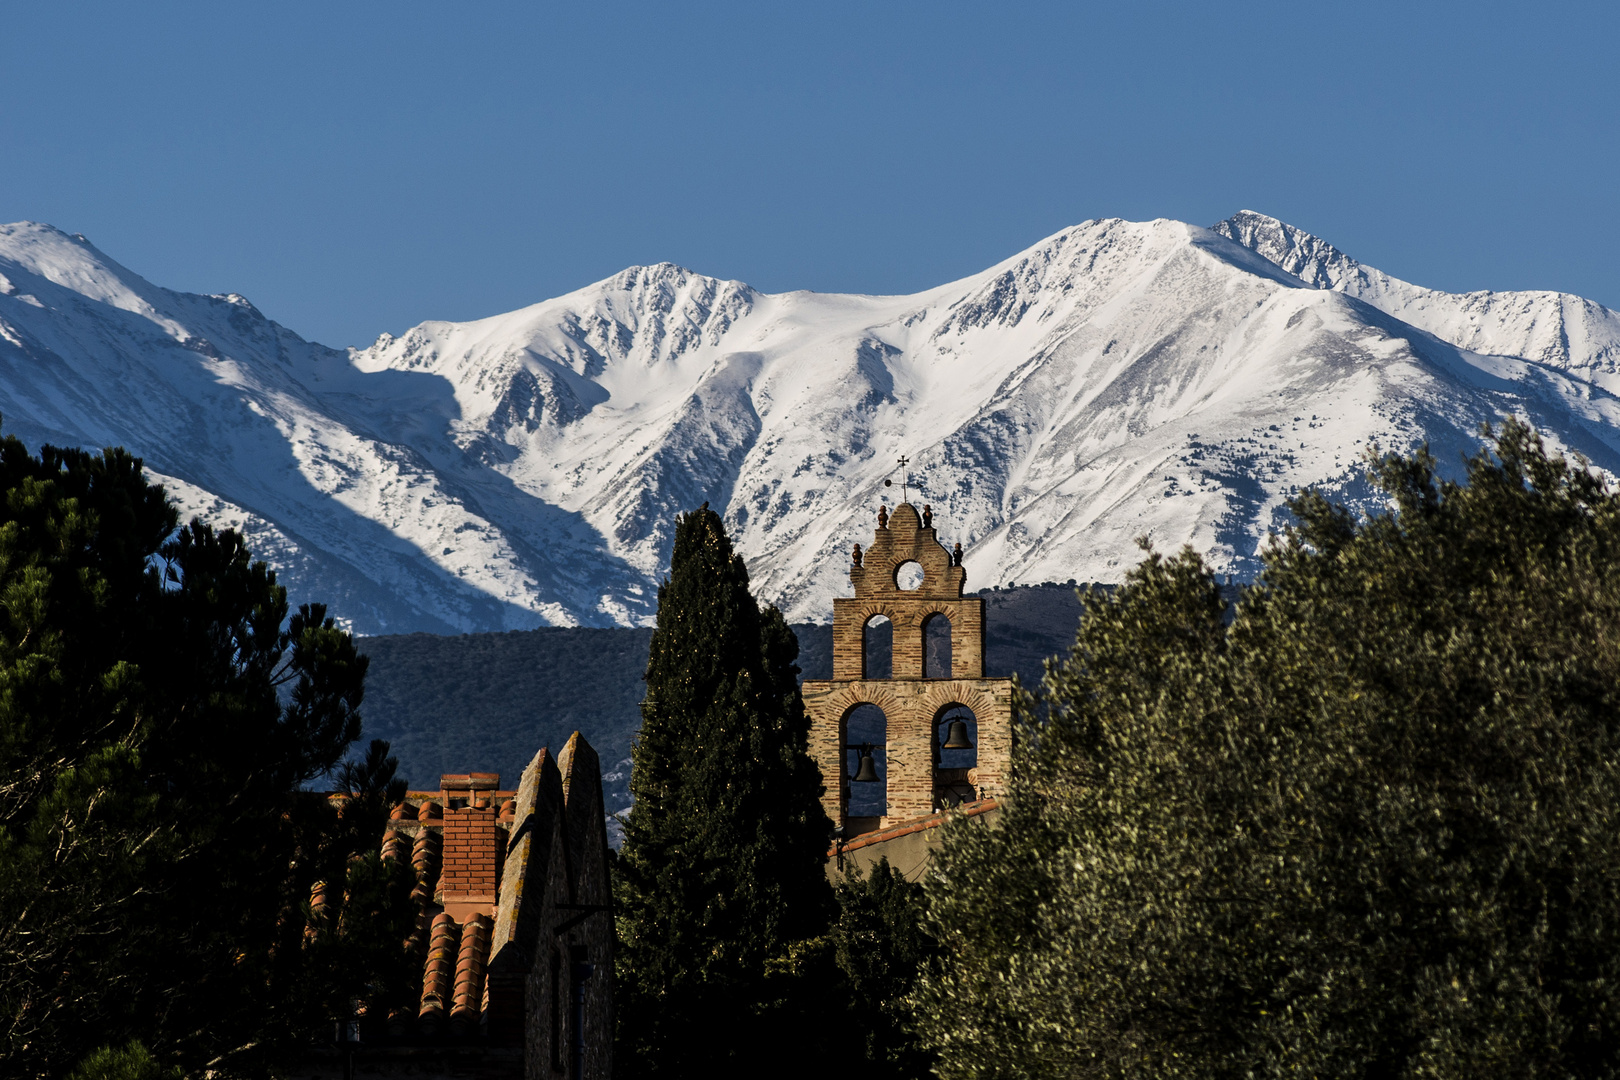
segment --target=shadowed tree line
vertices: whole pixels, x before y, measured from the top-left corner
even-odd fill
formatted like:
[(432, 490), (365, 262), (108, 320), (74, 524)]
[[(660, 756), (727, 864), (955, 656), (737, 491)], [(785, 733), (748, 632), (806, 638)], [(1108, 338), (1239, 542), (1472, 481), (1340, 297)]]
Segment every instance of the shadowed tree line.
[[(161, 488), (147, 483), (138, 460), (118, 449), (95, 454), (45, 447), (37, 457), (10, 436), (0, 444), (0, 876), (0, 1075), (57, 1077), (82, 1060), (86, 1077), (256, 1072), (275, 1054), (327, 1028), (353, 998), (400, 977), (407, 960), (400, 944), (411, 923), (409, 868), (379, 861), (375, 841), (399, 788), (383, 743), (341, 765), (359, 735), (364, 661), (317, 604), (289, 613), (284, 590), (232, 532), (179, 523)], [(305, 932), (310, 888), (329, 882), (327, 916)], [(356, 793), (341, 807), (304, 789), (319, 778)]]

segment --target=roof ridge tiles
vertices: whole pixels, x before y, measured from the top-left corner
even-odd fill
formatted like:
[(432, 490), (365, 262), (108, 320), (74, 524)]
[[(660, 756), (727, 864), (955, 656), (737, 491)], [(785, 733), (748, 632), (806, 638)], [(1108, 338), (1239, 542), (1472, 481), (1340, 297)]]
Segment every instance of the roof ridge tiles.
[(959, 807), (897, 822), (873, 832), (862, 834), (842, 844), (836, 844), (827, 851), (828, 858), (872, 845), (941, 826), (956, 812), (965, 817), (975, 817), (998, 809), (1000, 801), (992, 798), (963, 803)]

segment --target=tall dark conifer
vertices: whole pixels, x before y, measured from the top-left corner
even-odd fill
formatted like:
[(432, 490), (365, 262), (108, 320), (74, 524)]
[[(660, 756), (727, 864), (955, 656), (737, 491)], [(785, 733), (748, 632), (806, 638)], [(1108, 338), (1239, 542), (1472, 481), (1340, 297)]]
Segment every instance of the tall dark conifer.
[(705, 506), (678, 521), (670, 575), (660, 589), (658, 624), (651, 644), (643, 727), (634, 751), (631, 790), (635, 800), (617, 867), (621, 1041), (618, 1068), (628, 1076), (708, 1076), (782, 1051), (759, 1046), (778, 1026), (764, 982), (768, 965), (827, 927), (831, 896), (822, 865), (831, 827), (819, 805), (820, 775), (806, 753), (808, 726), (796, 683), (798, 642), (776, 608), (761, 610), (749, 592), (747, 570), (727, 539), (720, 517)]

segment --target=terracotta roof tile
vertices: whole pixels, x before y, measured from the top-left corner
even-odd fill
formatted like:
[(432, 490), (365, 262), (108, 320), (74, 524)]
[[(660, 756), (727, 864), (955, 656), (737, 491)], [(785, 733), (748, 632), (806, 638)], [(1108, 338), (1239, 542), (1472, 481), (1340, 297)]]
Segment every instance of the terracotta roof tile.
[(381, 857), (385, 860), (404, 862), (408, 857), (411, 850), (411, 840), (404, 834), (394, 829), (388, 829), (384, 835)]
[(986, 799), (965, 803), (953, 810), (939, 812), (895, 823), (885, 828), (859, 835), (844, 843), (830, 848), (826, 854), (829, 858), (868, 846), (941, 826), (947, 822), (952, 814), (958, 813), (962, 816), (972, 817), (996, 810), (1000, 804), (994, 799)]
[[(518, 791), (502, 791), (497, 773), (444, 774), (438, 791), (412, 791), (393, 809), (381, 842), (382, 858), (396, 862), (409, 858), (417, 877), (412, 893), (418, 922), (407, 944), (420, 963), (420, 986), (391, 987), (371, 1003), (368, 1038), (406, 1053), (429, 1052), (447, 1042), (461, 1048), (476, 1043), (502, 1049), (523, 1045), (525, 985), (531, 951), (543, 929), (539, 921), (552, 862), (550, 846), (555, 836), (568, 850), (593, 851), (583, 832), (602, 831), (598, 762), (588, 744), (577, 734), (565, 749), (564, 760), (571, 763), (569, 791), (549, 752), (542, 750), (526, 770)], [(601, 847), (591, 881), (605, 881), (605, 835)], [(324, 891), (311, 895), (311, 912), (330, 911)], [(565, 896), (581, 886), (569, 882)], [(565, 806), (572, 816), (558, 822)]]
[(421, 1033), (430, 1037), (439, 1033), (446, 1017), (446, 1007), (452, 995), (454, 977), (462, 930), (449, 914), (441, 912), (432, 921), (430, 945), (424, 972), (418, 1019), (418, 1025)]
[(451, 1014), (452, 1034), (466, 1035), (478, 1027), (482, 1012), (485, 993), (484, 985), (493, 921), (488, 915), (474, 914), (463, 925), (455, 975)]

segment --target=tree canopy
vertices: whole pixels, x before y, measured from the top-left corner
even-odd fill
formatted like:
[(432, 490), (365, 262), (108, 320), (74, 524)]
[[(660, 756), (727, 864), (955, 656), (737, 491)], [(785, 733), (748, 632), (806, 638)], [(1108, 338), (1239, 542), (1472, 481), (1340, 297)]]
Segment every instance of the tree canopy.
[[(306, 1040), (378, 980), (398, 974), (411, 917), (409, 868), (382, 863), (374, 851), (388, 807), (402, 792), (384, 745), (345, 765), (359, 731), (365, 660), (317, 604), (289, 614), (285, 591), (236, 535), (194, 521), (182, 529), (161, 488), (146, 481), (140, 461), (119, 449), (96, 454), (45, 447), (37, 457), (11, 436), (0, 441), (0, 860), (0, 1010), (0, 1073), (57, 1076), (99, 1047), (138, 1042), (164, 1063), (235, 1070), (290, 1039)], [(333, 777), (356, 796), (340, 804), (304, 789), (319, 777)], [(332, 900), (306, 933), (307, 900), (319, 880)]]
[(1620, 1059), (1620, 525), (1620, 501), (1594, 473), (1549, 454), (1526, 426), (1512, 421), (1467, 466), (1466, 482), (1440, 482), (1428, 452), (1374, 458), (1374, 478), (1390, 505), (1362, 520), (1310, 491), (1291, 505), (1299, 523), (1270, 546), (1258, 583), (1228, 612), (1209, 569), (1195, 554), (1151, 555), (1114, 596), (1091, 595), (1071, 656), (1050, 666), (1040, 700), (1021, 700), (1014, 774), (999, 829), (950, 828), (928, 892), (947, 963), (916, 997), (942, 1077), (1343, 1077), (1614, 1076)]

